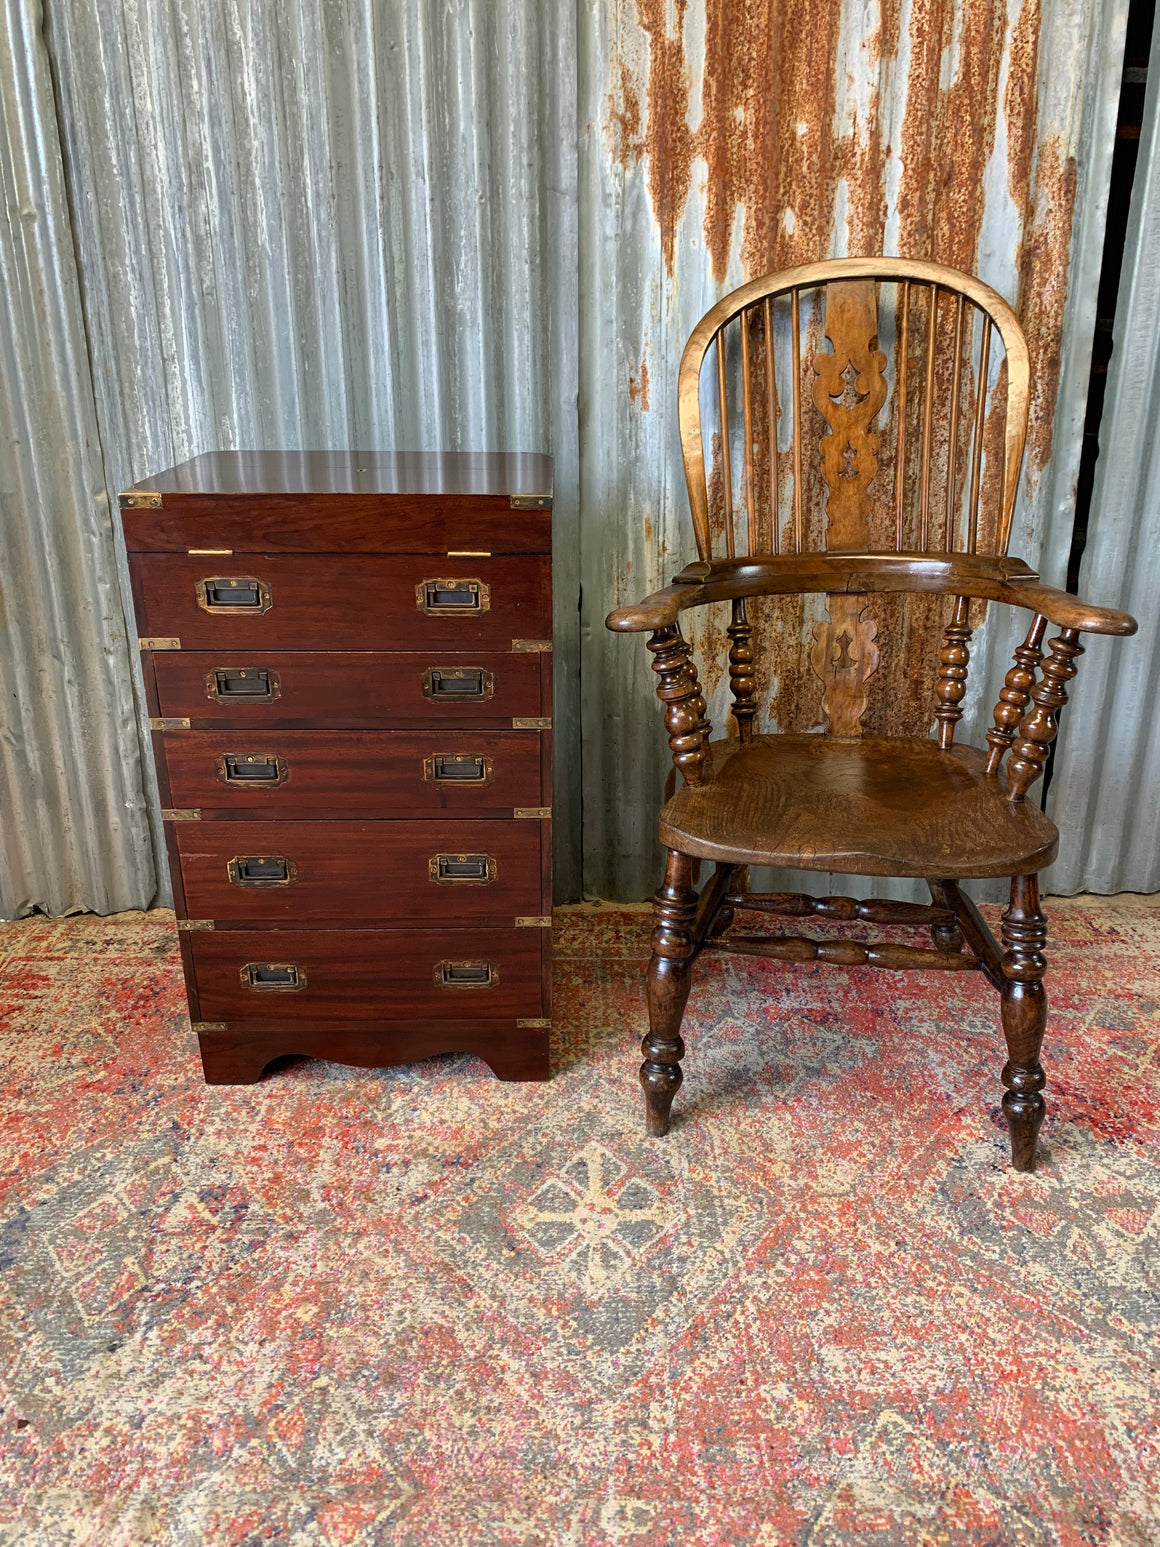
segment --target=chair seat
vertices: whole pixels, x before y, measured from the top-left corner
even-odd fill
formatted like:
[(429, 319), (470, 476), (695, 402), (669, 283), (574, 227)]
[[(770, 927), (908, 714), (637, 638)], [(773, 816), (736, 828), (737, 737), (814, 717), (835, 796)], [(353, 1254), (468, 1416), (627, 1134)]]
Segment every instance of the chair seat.
[(960, 879), (1035, 873), (1056, 857), (1059, 836), (1053, 823), (1030, 800), (1011, 805), (1006, 796), (1006, 774), (985, 775), (986, 753), (968, 744), (943, 751), (930, 739), (882, 737), (846, 738), (811, 734), (759, 736), (745, 746), (734, 740), (712, 742), (705, 784), (677, 789), (660, 813), (659, 838), (664, 847), (707, 860), (866, 875)]

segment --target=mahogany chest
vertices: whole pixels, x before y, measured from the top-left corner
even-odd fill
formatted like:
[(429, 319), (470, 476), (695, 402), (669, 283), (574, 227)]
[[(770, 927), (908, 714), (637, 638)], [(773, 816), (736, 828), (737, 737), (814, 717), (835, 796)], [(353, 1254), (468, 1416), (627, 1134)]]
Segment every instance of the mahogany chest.
[(253, 1082), (276, 1056), (300, 1054), (379, 1067), (455, 1050), (477, 1054), (502, 1079), (547, 1079), (551, 961), (551, 460), (543, 456), (220, 452), (198, 457), (125, 491), (121, 504), (190, 1010), (209, 1083)]

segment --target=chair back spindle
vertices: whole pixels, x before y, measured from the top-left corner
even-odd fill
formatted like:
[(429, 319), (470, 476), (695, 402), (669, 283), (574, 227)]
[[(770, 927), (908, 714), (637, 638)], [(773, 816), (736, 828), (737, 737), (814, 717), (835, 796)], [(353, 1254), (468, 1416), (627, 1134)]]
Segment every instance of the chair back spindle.
[(775, 556), (780, 554), (780, 534), (777, 504), (777, 455), (779, 410), (776, 383), (775, 354), (772, 303), (767, 295), (762, 302), (762, 314), (765, 360), (765, 380), (767, 408), (768, 483), (770, 507), (771, 548)]

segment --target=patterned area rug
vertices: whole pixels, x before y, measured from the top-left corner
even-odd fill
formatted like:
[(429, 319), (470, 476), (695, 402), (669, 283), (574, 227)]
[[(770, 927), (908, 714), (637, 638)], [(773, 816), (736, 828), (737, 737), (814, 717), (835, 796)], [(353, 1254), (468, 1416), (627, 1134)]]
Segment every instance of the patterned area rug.
[(172, 1543), (234, 1547), (629, 1544), (1145, 1544), (1160, 1541), (1160, 1468), (1156, 1334), (1160, 1321), (1160, 909), (1051, 904), (1052, 999), (1043, 1169), (1033, 1178), (1010, 1172), (1000, 1108), (998, 999), (978, 975), (920, 975), (703, 959), (687, 1016), (687, 1078), (668, 1140), (643, 1139), (635, 1077), (649, 917), (641, 912), (578, 908), (558, 914), (557, 1071), (550, 1085), (505, 1086), (466, 1056), (381, 1072), (287, 1062), (255, 1088), (206, 1088), (185, 1014), (171, 914), (31, 922), (0, 928), (0, 1016), (4, 1029), (0, 1543), (30, 1547)]

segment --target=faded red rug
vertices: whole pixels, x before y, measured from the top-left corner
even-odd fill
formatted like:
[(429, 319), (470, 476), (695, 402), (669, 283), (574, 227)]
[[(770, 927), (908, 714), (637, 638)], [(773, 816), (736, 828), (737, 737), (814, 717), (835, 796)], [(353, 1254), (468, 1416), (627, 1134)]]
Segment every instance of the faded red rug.
[(998, 999), (978, 975), (924, 976), (704, 959), (688, 1012), (686, 1078), (668, 1140), (643, 1139), (636, 1082), (648, 916), (623, 910), (565, 910), (557, 919), (556, 1074), (549, 1085), (505, 1086), (466, 1056), (376, 1073), (305, 1062), (283, 1066), (255, 1088), (206, 1088), (183, 1006), (175, 932), (166, 913), (0, 927), (0, 1009), (4, 1049), (0, 1543), (68, 1547), (443, 1544), (681, 1547), (691, 1544), (1145, 1544), (1160, 1541), (1160, 1468), (1156, 1332), (1160, 1322), (1160, 910), (1048, 904), (1052, 922), (1045, 1163), (1034, 1178), (1010, 1172), (1000, 1113)]

